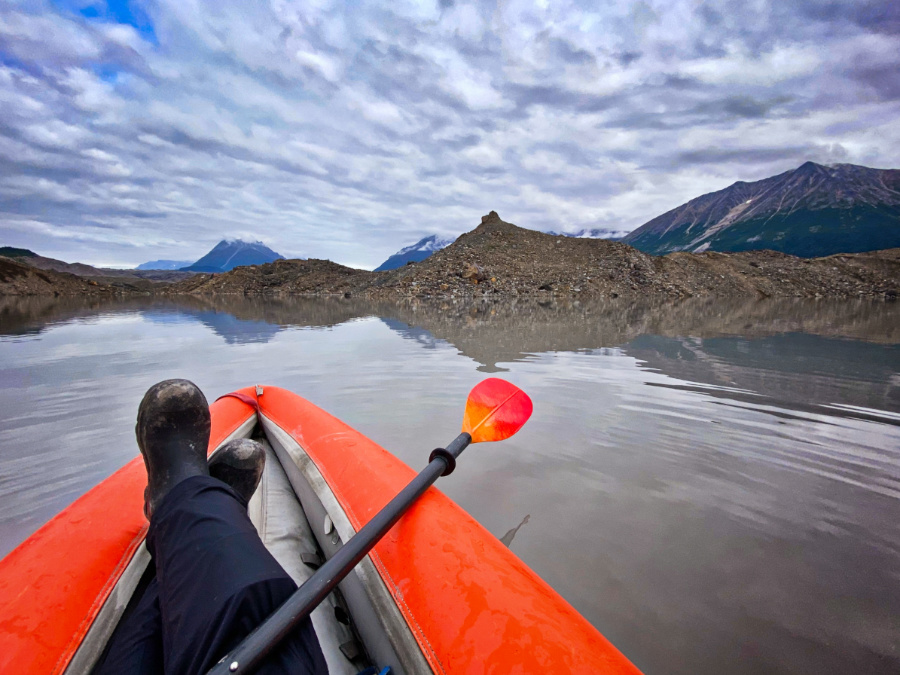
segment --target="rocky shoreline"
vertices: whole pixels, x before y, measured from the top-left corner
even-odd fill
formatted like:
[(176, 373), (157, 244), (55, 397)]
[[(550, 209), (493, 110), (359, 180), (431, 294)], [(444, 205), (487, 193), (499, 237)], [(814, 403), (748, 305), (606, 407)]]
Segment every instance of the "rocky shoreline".
[[(324, 296), (358, 297), (375, 300), (390, 300), (414, 298), (456, 299), (555, 298), (616, 298), (757, 297), (864, 298), (895, 299), (900, 289), (900, 249), (828, 256), (824, 258), (800, 258), (767, 250), (735, 253), (674, 253), (664, 256), (648, 255), (620, 242), (549, 235), (504, 222), (494, 211), (483, 217), (481, 224), (426, 260), (393, 270), (378, 272), (354, 269), (326, 260), (282, 260), (258, 266), (240, 267), (224, 274), (200, 274), (169, 284), (156, 284), (151, 288), (128, 288), (84, 280), (99, 292), (139, 292), (166, 295)], [(50, 293), (75, 295), (86, 291), (70, 280), (51, 291), (54, 282), (20, 281), (10, 283), (6, 272), (0, 280), (0, 292), (9, 295)]]

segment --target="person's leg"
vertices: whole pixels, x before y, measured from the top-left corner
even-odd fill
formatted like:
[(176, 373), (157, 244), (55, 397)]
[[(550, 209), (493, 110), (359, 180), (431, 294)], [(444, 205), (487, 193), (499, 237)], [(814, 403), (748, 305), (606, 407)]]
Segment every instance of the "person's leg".
[[(159, 604), (159, 593), (154, 564), (151, 560), (150, 571), (152, 578), (144, 588), (144, 581), (135, 592), (139, 594), (133, 607), (128, 609), (114, 632), (100, 661), (93, 671), (93, 675), (116, 675), (124, 673), (132, 673), (138, 675), (159, 675), (163, 673), (163, 651), (162, 622)], [(233, 488), (245, 503), (250, 500), (258, 485), (265, 465), (265, 451), (260, 444), (248, 439), (236, 439), (224, 445), (209, 463), (209, 475)]]
[[(172, 380), (151, 387), (141, 404), (135, 433), (148, 470), (148, 486), (145, 496), (145, 509), (152, 520), (146, 543), (156, 565), (165, 673), (203, 674), (289, 597), (297, 587), (262, 544), (246, 513), (246, 501), (235, 490), (208, 475), (206, 452), (209, 436), (209, 411), (205, 398), (196, 386), (184, 380)], [(259, 672), (327, 673), (327, 667), (310, 620), (306, 620), (267, 658)]]
[(164, 674), (162, 630), (157, 581), (155, 575), (146, 587), (132, 612), (124, 617), (114, 632), (100, 662), (92, 671), (92, 675), (120, 675), (124, 674), (143, 675), (160, 675)]
[[(246, 512), (246, 503), (229, 487), (210, 477), (197, 476), (177, 484), (156, 508), (147, 541), (148, 547), (156, 562), (162, 620), (165, 669), (167, 673), (204, 673), (296, 591), (296, 585), (264, 547)], [(259, 672), (310, 674), (328, 672), (311, 623), (307, 620), (269, 657)]]

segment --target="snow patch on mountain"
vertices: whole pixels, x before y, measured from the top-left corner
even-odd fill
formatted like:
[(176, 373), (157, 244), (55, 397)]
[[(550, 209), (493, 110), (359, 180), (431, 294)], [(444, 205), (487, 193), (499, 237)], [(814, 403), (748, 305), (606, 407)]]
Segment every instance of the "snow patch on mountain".
[(436, 235), (430, 235), (409, 246), (403, 248), (392, 255), (374, 271), (384, 271), (399, 268), (411, 262), (420, 262), (426, 259), (435, 252), (447, 247), (455, 241), (455, 239), (443, 238)]
[(400, 249), (395, 255), (402, 255), (414, 251), (431, 252), (435, 252), (444, 248), (453, 243), (456, 239), (440, 238), (436, 235), (430, 235), (407, 247)]

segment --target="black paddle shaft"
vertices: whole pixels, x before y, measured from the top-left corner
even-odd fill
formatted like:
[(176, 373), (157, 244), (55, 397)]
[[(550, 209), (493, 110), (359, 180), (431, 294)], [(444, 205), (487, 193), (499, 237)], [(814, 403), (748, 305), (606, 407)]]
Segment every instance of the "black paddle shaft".
[(208, 671), (208, 675), (227, 675), (251, 673), (265, 657), (295, 626), (312, 612), (391, 528), (410, 507), (440, 476), (449, 474), (455, 467), (455, 459), (472, 441), (471, 435), (463, 431), (446, 449), (437, 449), (432, 452), (429, 464), (400, 492), (287, 600), (233, 650)]

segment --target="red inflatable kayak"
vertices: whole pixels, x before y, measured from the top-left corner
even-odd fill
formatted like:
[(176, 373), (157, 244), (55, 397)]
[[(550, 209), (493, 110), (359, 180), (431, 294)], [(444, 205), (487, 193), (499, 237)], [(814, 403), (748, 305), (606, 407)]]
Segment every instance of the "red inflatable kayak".
[[(445, 673), (636, 673), (640, 672), (587, 621), (497, 539), (433, 486), (373, 549), (312, 616), (331, 673), (352, 675), (368, 665), (390, 666), (396, 674)], [(142, 510), (146, 473), (138, 457), (51, 520), (0, 562), (0, 673), (89, 673), (129, 603), (133, 601), (150, 560), (143, 543), (148, 525)], [(232, 438), (254, 436), (267, 447), (266, 472), (248, 510), (266, 546), (299, 584), (325, 559), (329, 557), (415, 476), (415, 472), (381, 447), (299, 396), (275, 387), (255, 387), (238, 392), (255, 400), (259, 406), (228, 396), (212, 404), (211, 452)]]

